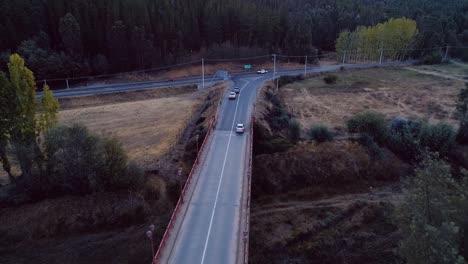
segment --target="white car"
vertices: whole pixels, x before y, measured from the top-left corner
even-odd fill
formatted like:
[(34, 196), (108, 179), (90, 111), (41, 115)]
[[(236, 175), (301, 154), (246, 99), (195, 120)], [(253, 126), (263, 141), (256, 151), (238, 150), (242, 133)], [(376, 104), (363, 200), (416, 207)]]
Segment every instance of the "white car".
[(236, 98), (236, 93), (234, 92), (230, 92), (229, 95), (228, 99), (229, 98), (231, 100), (237, 99)]
[(259, 74), (264, 74), (268, 73), (268, 71), (264, 69), (262, 69), (256, 72)]
[(242, 124), (237, 124), (236, 129), (236, 133), (244, 133), (245, 129), (244, 125)]

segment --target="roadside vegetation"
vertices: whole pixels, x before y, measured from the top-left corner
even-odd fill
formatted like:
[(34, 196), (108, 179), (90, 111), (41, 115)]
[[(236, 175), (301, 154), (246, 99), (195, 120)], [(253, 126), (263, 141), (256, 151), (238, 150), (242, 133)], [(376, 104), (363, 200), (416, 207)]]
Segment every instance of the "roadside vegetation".
[[(0, 72), (0, 160), (2, 167), (1, 175), (3, 184), (0, 188), (0, 215), (1, 227), (0, 254), (4, 263), (20, 263), (32, 258), (37, 259), (38, 263), (98, 263), (107, 262), (138, 263), (152, 260), (148, 239), (144, 235), (150, 223), (155, 225), (154, 239), (155, 245), (163, 235), (174, 206), (197, 153), (197, 141), (200, 146), (206, 134), (206, 129), (224, 91), (224, 85), (213, 87), (199, 93), (194, 93), (194, 87), (186, 87), (100, 96), (63, 99), (57, 100), (47, 86), (43, 86), (43, 97), (36, 99), (34, 75), (25, 65), (22, 58), (16, 54), (11, 56), (7, 73)], [(154, 132), (154, 137), (143, 138), (145, 127), (159, 125), (159, 133)], [(163, 119), (170, 112), (177, 122)], [(133, 130), (133, 141), (128, 141), (128, 130)], [(73, 249), (73, 253), (63, 253), (62, 247)], [(138, 141), (146, 142), (145, 150), (138, 146)], [(140, 114), (142, 107), (148, 110), (145, 117)], [(59, 102), (63, 102), (66, 114), (62, 111)], [(176, 108), (191, 109), (182, 113)], [(176, 177), (179, 169), (183, 171), (181, 177)], [(120, 122), (108, 122), (117, 118)]]
[[(393, 116), (387, 112), (382, 113), (369, 109), (344, 114), (342, 123), (333, 122), (331, 127), (327, 114), (314, 116), (316, 123), (308, 127), (303, 124), (310, 124), (304, 113), (317, 105), (309, 105), (301, 109), (296, 107), (297, 101), (290, 97), (294, 92), (304, 96), (303, 90), (307, 89), (306, 95), (311, 98), (326, 94), (323, 78), (319, 75), (307, 78), (297, 77), (297, 82), (279, 81), (281, 85), (276, 90), (276, 83), (270, 83), (263, 88), (256, 116), (254, 149), (252, 229), (251, 241), (252, 263), (279, 263), (271, 260), (278, 259), (292, 261), (296, 263), (340, 263), (344, 260), (348, 263), (381, 263), (384, 258), (389, 264), (404, 261), (408, 263), (465, 263), (468, 256), (464, 248), (466, 241), (467, 212), (466, 187), (468, 163), (468, 147), (465, 140), (468, 86), (459, 81), (454, 96), (444, 95), (452, 100), (450, 120), (420, 118), (428, 108), (413, 111), (419, 115), (407, 116)], [(362, 85), (368, 92), (374, 85), (357, 77), (361, 71), (365, 74), (372, 70), (357, 70), (353, 73), (347, 72), (336, 73), (337, 78), (357, 92)], [(344, 87), (327, 91), (329, 97), (341, 98), (340, 92), (349, 96), (349, 91)], [(430, 81), (426, 77), (414, 76), (404, 82)], [(297, 129), (298, 123), (301, 131), (300, 139), (292, 138), (290, 131)], [(384, 79), (386, 74), (394, 75), (393, 69), (377, 70)], [(373, 105), (379, 98), (368, 99), (367, 105)], [(437, 77), (431, 77), (430, 84), (438, 85)], [(413, 106), (409, 100), (405, 108), (410, 110)], [(356, 84), (350, 83), (350, 77), (356, 80)], [(305, 88), (312, 84), (319, 88)], [(326, 126), (319, 121), (328, 121)]]
[[(11, 56), (8, 66), (10, 74), (0, 73), (1, 83), (2, 126), (1, 137), (1, 159), (4, 171), (8, 174), (11, 185), (2, 196), (2, 205), (20, 203), (67, 194), (84, 194), (103, 190), (130, 189), (136, 190), (141, 188), (144, 180), (142, 171), (128, 161), (126, 154), (119, 142), (113, 139), (106, 139), (90, 135), (86, 128), (77, 125), (70, 127), (58, 127), (58, 118), (59, 104), (47, 86), (43, 88), (44, 93), (41, 99), (40, 109), (36, 105), (34, 74), (25, 66), (22, 58), (16, 54)], [(21, 172), (18, 176), (12, 169), (13, 164), (18, 165)]]

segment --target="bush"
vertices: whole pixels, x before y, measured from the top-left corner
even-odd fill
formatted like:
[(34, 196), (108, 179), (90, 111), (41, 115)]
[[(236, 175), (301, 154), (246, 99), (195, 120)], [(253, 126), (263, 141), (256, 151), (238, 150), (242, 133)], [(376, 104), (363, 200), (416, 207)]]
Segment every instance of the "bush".
[(368, 152), (370, 157), (374, 160), (381, 160), (383, 157), (383, 152), (381, 148), (377, 145), (373, 139), (373, 138), (366, 134), (361, 134), (361, 135), (358, 140), (359, 144), (360, 144), (366, 148)]
[(357, 133), (366, 134), (373, 138), (372, 139), (378, 143), (383, 143), (386, 138), (386, 123), (384, 115), (379, 113), (373, 112), (364, 112), (355, 115), (347, 121), (347, 128), (350, 133)]
[(322, 143), (328, 141), (333, 141), (334, 137), (333, 135), (326, 126), (319, 125), (317, 126), (313, 126), (310, 131), (309, 134), (310, 139), (315, 141), (319, 143)]
[(421, 132), (420, 143), (422, 147), (427, 149), (432, 152), (439, 152), (442, 156), (446, 156), (455, 143), (455, 133), (454, 128), (450, 125), (443, 123), (435, 125), (431, 125), (427, 124), (423, 126)]
[(457, 134), (457, 141), (461, 144), (468, 144), (468, 84), (466, 84), (466, 88), (461, 89), (456, 104), (456, 111), (457, 115), (460, 120), (460, 125), (459, 130)]
[(279, 98), (272, 93), (270, 92), (266, 92), (265, 94), (267, 99), (271, 102), (272, 106), (270, 110), (269, 117), (270, 118), (269, 123), (272, 129), (279, 131), (281, 130), (289, 127), (290, 120), (290, 116), (289, 115), (283, 106)]
[(293, 144), (296, 144), (300, 139), (300, 124), (295, 120), (290, 120), (289, 123), (288, 132), (288, 136), (290, 140)]
[(461, 144), (468, 144), (468, 117), (466, 117), (460, 124), (460, 126), (457, 135), (457, 141)]
[(425, 55), (422, 59), (422, 64), (426, 64), (430, 65), (443, 63), (442, 62), (442, 58), (443, 60), (442, 54), (441, 56), (440, 52), (432, 52), (432, 53)]
[(390, 150), (401, 157), (405, 160), (410, 161), (415, 161), (417, 157), (421, 154), (421, 148), (419, 143), (422, 126), (422, 122), (407, 120), (397, 119), (392, 122), (388, 135), (387, 140), (387, 144)]
[(283, 76), (279, 77), (278, 83), (278, 87), (282, 87), (288, 84), (303, 80), (304, 80), (304, 77), (302, 75), (292, 76), (286, 75), (288, 76)]
[(88, 193), (92, 191), (103, 190), (128, 189), (138, 189), (143, 185), (144, 177), (142, 171), (137, 168), (135, 164), (129, 164), (127, 156), (121, 144), (116, 139), (104, 139), (91, 135), (85, 127), (75, 125), (72, 127), (60, 127), (49, 131), (45, 137), (45, 146), (47, 181), (45, 183), (45, 189), (57, 194), (66, 193)]
[(324, 77), (324, 82), (327, 84), (335, 84), (337, 82), (338, 78), (339, 77), (333, 74), (329, 74)]

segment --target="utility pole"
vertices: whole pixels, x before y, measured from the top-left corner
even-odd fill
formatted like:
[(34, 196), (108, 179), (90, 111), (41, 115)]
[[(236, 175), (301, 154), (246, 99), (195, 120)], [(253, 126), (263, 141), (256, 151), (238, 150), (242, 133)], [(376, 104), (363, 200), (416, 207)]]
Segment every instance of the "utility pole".
[(202, 58), (202, 89), (206, 88), (205, 87), (205, 71), (204, 62), (204, 58)]
[(447, 44), (446, 49), (445, 56), (444, 57), (444, 61), (447, 61), (449, 49), (449, 47)]
[(308, 56), (306, 54), (305, 59), (305, 76), (307, 73), (307, 60)]
[(274, 60), (274, 65), (273, 78), (275, 78), (276, 74), (276, 54), (273, 54)]

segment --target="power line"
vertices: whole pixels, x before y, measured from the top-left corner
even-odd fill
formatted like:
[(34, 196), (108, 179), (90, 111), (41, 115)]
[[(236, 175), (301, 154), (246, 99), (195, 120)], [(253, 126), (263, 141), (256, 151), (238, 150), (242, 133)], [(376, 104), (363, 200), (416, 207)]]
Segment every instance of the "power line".
[[(298, 58), (319, 59), (328, 57), (337, 56), (342, 54), (349, 55), (365, 54), (387, 52), (398, 52), (403, 53), (419, 51), (439, 50), (448, 48), (453, 49), (468, 49), (468, 46), (447, 46), (445, 47), (422, 48), (416, 49), (411, 49), (411, 48), (399, 50), (385, 49), (373, 49), (365, 51), (352, 50), (348, 50), (337, 52), (328, 52), (317, 55), (318, 54), (312, 55), (305, 54), (303, 55), (297, 55), (277, 54), (275, 59), (286, 58)], [(147, 69), (142, 70), (122, 72), (110, 74), (93, 75), (72, 77), (68, 78), (59, 78), (38, 80), (37, 82), (56, 81), (66, 81), (83, 79), (96, 78), (110, 77), (123, 75), (128, 74), (135, 74), (168, 69), (180, 66), (183, 66), (202, 62), (202, 59), (181, 63), (170, 65)], [(255, 60), (253, 59), (269, 58), (273, 56), (273, 54), (264, 55), (238, 58), (218, 58), (204, 59), (204, 62), (215, 62), (236, 61)]]
[(263, 55), (259, 56), (247, 57), (241, 58), (237, 58), (219, 59), (205, 59), (205, 61), (232, 61), (249, 60), (263, 58), (269, 57), (272, 55)]
[(167, 69), (179, 66), (181, 66), (198, 63), (202, 61), (200, 60), (194, 60), (196, 61), (191, 61), (189, 62), (176, 64), (154, 68), (142, 70), (134, 71), (130, 71), (111, 74), (96, 75), (82, 76), (66, 78), (46, 79), (40, 80), (36, 82), (52, 81), (56, 81), (75, 80), (79, 79), (96, 78), (107, 77), (118, 76), (126, 74), (139, 73), (149, 72), (151, 71)]

